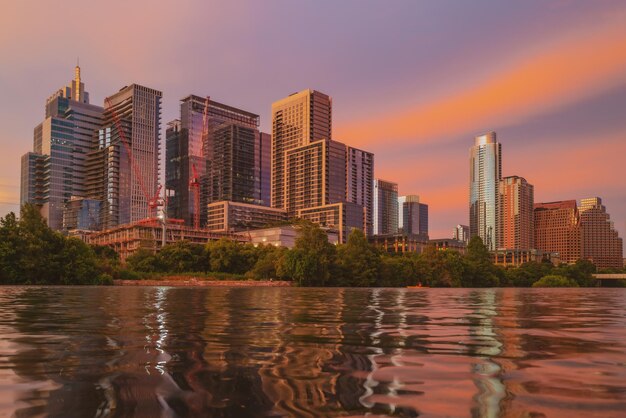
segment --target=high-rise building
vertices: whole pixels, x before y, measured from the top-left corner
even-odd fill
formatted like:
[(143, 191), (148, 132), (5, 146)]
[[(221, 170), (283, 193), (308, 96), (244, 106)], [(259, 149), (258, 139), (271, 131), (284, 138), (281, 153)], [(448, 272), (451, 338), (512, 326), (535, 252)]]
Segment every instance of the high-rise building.
[(582, 258), (589, 260), (595, 264), (597, 268), (622, 268), (623, 264), (623, 242), (614, 226), (606, 209), (599, 197), (582, 199), (578, 208), (580, 216)]
[(338, 231), (339, 243), (345, 243), (351, 231), (355, 229), (365, 230), (366, 226), (365, 210), (363, 206), (349, 202), (339, 202), (316, 207), (309, 207), (298, 210), (297, 214), (298, 218), (306, 219), (323, 227)]
[(285, 179), (286, 189), (285, 209), (289, 217), (293, 217), (297, 215), (298, 210), (313, 207), (336, 203), (345, 202), (346, 196), (346, 146), (340, 142), (329, 140), (318, 140), (305, 145), (294, 148), (286, 152), (285, 161)]
[(422, 235), (428, 239), (428, 205), (421, 203), (418, 195), (408, 195), (398, 197), (398, 229), (401, 234), (412, 235)]
[(347, 148), (346, 187), (346, 201), (360, 205), (364, 207), (366, 212), (366, 235), (372, 235), (373, 231), (374, 200), (373, 191), (374, 169), (374, 154), (370, 152), (365, 151), (348, 146)]
[(289, 198), (288, 193), (286, 160), (287, 152), (299, 147), (305, 146), (317, 140), (331, 140), (332, 114), (331, 97), (320, 92), (312, 90), (306, 90), (293, 94), (272, 104), (272, 162), (271, 207), (286, 209)]
[(374, 201), (374, 212), (373, 231), (374, 235), (393, 234), (398, 233), (398, 184), (380, 179), (375, 179), (373, 183)]
[(258, 173), (258, 180), (259, 200), (261, 205), (266, 206), (270, 206), (271, 202), (271, 135), (266, 133), (260, 132), (258, 136), (257, 143), (255, 150), (256, 170)]
[(500, 206), (500, 222), (498, 243), (499, 248), (506, 249), (530, 250), (535, 248), (534, 239), (534, 187), (521, 177), (515, 176), (509, 176), (502, 179), (499, 184)]
[(258, 115), (202, 97), (191, 95), (181, 99), (180, 118), (170, 122), (166, 131), (166, 186), (170, 195), (168, 203), (168, 215), (174, 218), (183, 219), (187, 225), (193, 224), (195, 201), (194, 190), (190, 189), (190, 182), (195, 172), (202, 185), (200, 200), (200, 217), (201, 225), (206, 224), (207, 204), (224, 200), (248, 203), (260, 203), (261, 199), (260, 171), (268, 167), (267, 152), (261, 152), (261, 144), (268, 141), (258, 133), (259, 120)]
[(89, 104), (89, 96), (81, 79), (80, 67), (76, 66), (74, 80), (67, 86), (58, 90), (47, 99), (45, 109), (45, 120), (34, 129), (34, 152), (26, 154), (22, 159), (21, 203), (29, 202), (37, 205), (51, 228), (62, 231), (64, 206), (72, 196), (85, 196), (86, 157), (92, 145), (94, 131), (100, 127), (103, 108)]
[(534, 205), (534, 242), (536, 249), (550, 253), (558, 253), (561, 261), (565, 263), (572, 263), (581, 258), (581, 240), (580, 217), (575, 199), (567, 201), (561, 201), (545, 203), (538, 203)]
[(469, 242), (470, 236), (470, 232), (469, 226), (465, 225), (458, 224), (453, 230), (452, 238), (455, 240), (463, 242), (467, 244)]
[[(106, 100), (102, 125), (98, 132), (97, 146), (90, 152), (88, 166), (88, 198), (101, 200), (101, 227), (106, 229), (140, 220), (150, 216), (148, 202), (157, 191), (159, 171), (161, 105), (162, 92), (143, 86), (132, 84), (121, 89)], [(123, 134), (119, 131), (118, 126), (123, 130)]]
[(476, 137), (474, 145), (470, 149), (470, 200), (469, 204), (470, 218), (470, 236), (480, 236), (489, 250), (494, 250), (498, 248), (499, 227), (499, 195), (498, 190), (501, 177), (501, 144), (496, 141), (496, 132), (490, 132)]

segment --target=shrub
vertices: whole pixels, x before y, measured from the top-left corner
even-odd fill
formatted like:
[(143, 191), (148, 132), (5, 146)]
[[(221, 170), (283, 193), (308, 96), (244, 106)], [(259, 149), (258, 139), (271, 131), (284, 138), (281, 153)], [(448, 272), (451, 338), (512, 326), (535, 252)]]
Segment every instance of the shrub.
[(548, 275), (543, 277), (532, 285), (532, 287), (579, 287), (576, 281), (563, 276), (557, 275)]

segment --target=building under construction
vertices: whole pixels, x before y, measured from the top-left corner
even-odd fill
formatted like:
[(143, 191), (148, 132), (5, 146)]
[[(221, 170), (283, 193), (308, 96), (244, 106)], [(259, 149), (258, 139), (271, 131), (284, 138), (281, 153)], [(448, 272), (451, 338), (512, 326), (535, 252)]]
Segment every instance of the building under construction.
[[(225, 238), (243, 243), (249, 242), (249, 236), (245, 234), (238, 234), (222, 232), (213, 232), (202, 229), (196, 229), (184, 225), (182, 220), (169, 219), (164, 229), (162, 222), (156, 218), (150, 218), (129, 224), (122, 225), (106, 230), (92, 233), (83, 237), (88, 244), (112, 247), (119, 255), (123, 262), (131, 255), (141, 249), (145, 249), (157, 252), (164, 244), (171, 244), (183, 240), (198, 244), (204, 244), (208, 242)], [(165, 231), (165, 240), (163, 236)]]

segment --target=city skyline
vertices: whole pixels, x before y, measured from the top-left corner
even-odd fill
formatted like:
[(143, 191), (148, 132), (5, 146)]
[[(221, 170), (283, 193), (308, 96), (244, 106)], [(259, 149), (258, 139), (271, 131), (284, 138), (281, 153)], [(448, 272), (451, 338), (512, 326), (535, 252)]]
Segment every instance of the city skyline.
[[(449, 9), (433, 4), (399, 6), (392, 9), (375, 8), (352, 22), (353, 45), (345, 37), (333, 51), (323, 49), (328, 36), (348, 35), (348, 29), (331, 29), (331, 34), (308, 40), (315, 56), (336, 60), (313, 69), (290, 64), (306, 54), (293, 47), (279, 54), (265, 47), (294, 24), (271, 20), (252, 24), (255, 13), (275, 11), (278, 3), (269, 3), (264, 10), (253, 4), (221, 5), (215, 14), (200, 13), (214, 29), (203, 34), (231, 34), (218, 17), (237, 10), (254, 29), (244, 30), (229, 49), (221, 50), (223, 59), (215, 66), (205, 57), (195, 55), (191, 44), (177, 53), (199, 59), (194, 69), (171, 63), (167, 53), (177, 49), (177, 40), (167, 18), (155, 12), (155, 49), (126, 58), (127, 51), (115, 51), (116, 39), (129, 34), (126, 29), (98, 40), (98, 22), (84, 23), (85, 36), (76, 37), (77, 28), (59, 27), (58, 40), (68, 46), (61, 51), (41, 51), (34, 35), (22, 36), (24, 29), (12, 23), (22, 21), (27, 5), (12, 5), (0, 20), (3, 28), (0, 44), (3, 59), (11, 63), (0, 70), (4, 93), (0, 103), (5, 129), (0, 139), (4, 151), (0, 159), (0, 215), (18, 209), (20, 156), (31, 149), (33, 129), (44, 118), (42, 100), (71, 80), (77, 54), (81, 56), (82, 77), (95, 105), (123, 86), (138, 83), (163, 91), (163, 122), (175, 119), (180, 99), (191, 93), (208, 94), (217, 100), (237, 104), (261, 116), (261, 131), (271, 132), (270, 103), (304, 88), (318, 89), (333, 97), (333, 138), (376, 154), (376, 176), (399, 183), (399, 194), (418, 193), (431, 206), (430, 233), (433, 238), (448, 237), (454, 224), (468, 224), (466, 154), (474, 136), (494, 129), (505, 148), (503, 160), (506, 175), (521, 175), (534, 185), (536, 203), (601, 196), (622, 237), (626, 236), (626, 194), (621, 176), (615, 174), (620, 156), (626, 152), (626, 127), (622, 115), (626, 100), (626, 85), (623, 76), (626, 66), (626, 30), (619, 26), (626, 14), (626, 6), (618, 3), (557, 5), (512, 5), (506, 10), (486, 1), (467, 12), (467, 22), (460, 22), (464, 5)], [(485, 39), (481, 33), (471, 30), (464, 42), (494, 54), (492, 62), (478, 62), (489, 55), (476, 49), (474, 58), (444, 51), (457, 39), (421, 21), (434, 12), (449, 12), (435, 20), (458, 24), (457, 31), (495, 15), (500, 17), (495, 28), (505, 32), (501, 40)], [(323, 22), (334, 24), (350, 20), (349, 7), (327, 5), (305, 7), (304, 31), (325, 10), (333, 11)], [(367, 23), (376, 20), (376, 12), (385, 14), (385, 22), (393, 22), (393, 16), (420, 16), (411, 28), (366, 32)], [(524, 17), (537, 17), (536, 32), (522, 35), (520, 25), (513, 22), (516, 13)], [(267, 36), (251, 43), (267, 56), (246, 56), (245, 44), (256, 30)], [(47, 4), (32, 14), (33, 24), (60, 14)], [(383, 50), (395, 42), (414, 40), (415, 55), (405, 52)], [(435, 37), (441, 46), (437, 54), (416, 40), (421, 32)], [(185, 4), (180, 17), (171, 17), (175, 26), (194, 16), (194, 8)], [(354, 47), (343, 58), (337, 48), (372, 44), (373, 55)], [(142, 33), (129, 42), (137, 48), (150, 40)], [(461, 66), (463, 73), (440, 68), (443, 62)], [(138, 15), (140, 6), (132, 5), (126, 20)], [(310, 39), (306, 34), (294, 36), (294, 42)], [(387, 64), (371, 58), (386, 56)], [(283, 3), (283, 15), (293, 7)], [(272, 58), (281, 58), (278, 65), (272, 64)], [(244, 68), (256, 59), (257, 66)], [(367, 62), (374, 68), (361, 70)], [(161, 142), (166, 137), (162, 123)], [(484, 8), (488, 16), (478, 16)], [(421, 70), (431, 66), (437, 70)]]

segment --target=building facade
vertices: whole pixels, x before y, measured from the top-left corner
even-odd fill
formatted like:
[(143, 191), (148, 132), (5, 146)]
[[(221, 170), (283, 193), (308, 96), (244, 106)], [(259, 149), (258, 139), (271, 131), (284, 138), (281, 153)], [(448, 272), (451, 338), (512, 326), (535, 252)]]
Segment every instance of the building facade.
[(257, 179), (258, 183), (259, 199), (258, 199), (261, 205), (270, 207), (271, 201), (271, 135), (260, 131), (257, 140), (257, 144), (255, 148), (256, 171), (258, 174)]
[(408, 195), (398, 197), (398, 230), (400, 234), (415, 235), (421, 235), (428, 238), (428, 205), (421, 203), (418, 195)]
[(259, 115), (195, 95), (189, 95), (181, 100), (180, 111), (180, 118), (170, 122), (166, 131), (166, 186), (170, 195), (168, 207), (168, 217), (182, 219), (189, 225), (193, 224), (195, 209), (195, 194), (199, 190), (189, 186), (192, 178), (201, 184), (199, 202), (200, 224), (205, 225), (207, 217), (206, 209), (208, 203), (225, 200), (256, 204), (262, 201), (261, 170), (267, 171), (269, 166), (268, 151), (260, 149), (263, 143), (268, 147), (268, 138), (261, 136), (258, 130)]
[(50, 96), (46, 101), (44, 121), (34, 129), (33, 152), (22, 157), (21, 203), (32, 203), (39, 207), (42, 215), (47, 221), (49, 226), (56, 230), (63, 230), (63, 212), (65, 204), (74, 196), (86, 196), (86, 157), (93, 144), (94, 131), (100, 127), (103, 108), (89, 103), (89, 96), (81, 79), (80, 66), (75, 68), (75, 77), (68, 86), (60, 89)]
[(229, 201), (221, 201), (208, 204), (206, 229), (210, 231), (225, 232), (249, 231), (254, 229), (265, 228), (270, 225), (282, 222), (287, 220), (286, 213), (284, 210), (265, 206)]
[(496, 141), (496, 132), (490, 132), (476, 137), (474, 144), (470, 149), (470, 191), (469, 196), (470, 236), (480, 236), (489, 250), (496, 250), (499, 245), (498, 241), (500, 221), (499, 200), (499, 183), (501, 179), (501, 144)]
[(296, 148), (308, 145), (312, 142), (320, 140), (331, 140), (332, 122), (332, 102), (329, 96), (320, 92), (312, 90), (306, 90), (293, 94), (272, 104), (272, 130), (271, 165), (272, 174), (271, 179), (271, 207), (287, 209), (289, 198), (289, 192), (287, 180), (287, 164), (286, 157), (288, 152)]
[(308, 220), (321, 226), (338, 232), (339, 240), (340, 243), (345, 243), (350, 233), (354, 229), (358, 229), (365, 232), (366, 216), (365, 209), (360, 205), (348, 202), (341, 202), (339, 203), (327, 204), (322, 206), (299, 209), (297, 213), (297, 217), (303, 219)]
[(347, 159), (346, 174), (346, 201), (360, 205), (364, 207), (366, 211), (366, 230), (365, 232), (368, 236), (373, 234), (374, 198), (373, 186), (374, 174), (374, 154), (370, 152), (365, 151), (348, 146), (346, 155)]
[(537, 249), (545, 252), (554, 253), (558, 253), (561, 261), (565, 263), (573, 263), (581, 258), (581, 240), (580, 217), (577, 205), (575, 200), (570, 200), (566, 201), (561, 201), (545, 203), (539, 203), (534, 205), (534, 242)]
[(470, 232), (469, 226), (465, 225), (458, 224), (453, 230), (452, 238), (455, 240), (461, 241), (467, 244), (469, 242), (470, 236)]
[(398, 216), (399, 212), (398, 205), (398, 184), (392, 182), (380, 179), (375, 179), (373, 183), (374, 203), (373, 235), (379, 235), (396, 234), (398, 231)]
[(606, 209), (599, 197), (581, 199), (578, 209), (580, 214), (581, 236), (581, 242), (582, 258), (590, 261), (599, 268), (622, 268), (623, 258), (623, 242), (614, 226)]
[(515, 176), (511, 176), (502, 178), (499, 184), (500, 214), (500, 223), (498, 243), (500, 249), (506, 249), (529, 250), (535, 248), (534, 239), (534, 187), (521, 177)]

